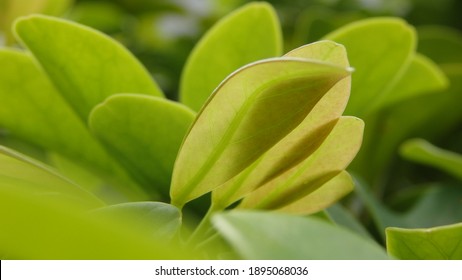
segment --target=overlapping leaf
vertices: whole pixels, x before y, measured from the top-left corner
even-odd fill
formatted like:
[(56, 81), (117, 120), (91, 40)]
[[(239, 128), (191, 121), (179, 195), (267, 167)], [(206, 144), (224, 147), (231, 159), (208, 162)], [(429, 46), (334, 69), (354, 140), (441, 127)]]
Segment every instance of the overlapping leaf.
[(194, 118), (194, 112), (182, 105), (165, 99), (143, 95), (127, 94), (120, 94), (109, 97), (104, 103), (97, 106), (90, 115), (90, 128), (132, 174), (145, 189), (149, 191), (160, 192), (164, 197), (168, 197), (170, 183), (174, 162), (183, 138)]
[(65, 20), (37, 15), (20, 19), (16, 24), (15, 29), (20, 40), (32, 53), (46, 72), (51, 80), (63, 96), (85, 122), (92, 108), (103, 101), (109, 96), (116, 93), (129, 92), (142, 93), (157, 96), (164, 96), (160, 90), (146, 70), (132, 54), (117, 42), (97, 31)]
[(349, 75), (347, 68), (321, 62), (296, 58), (281, 58), (260, 61), (242, 68), (231, 75), (219, 86), (198, 115), (181, 148), (174, 169), (171, 193), (173, 203), (180, 206), (188, 201), (216, 188), (236, 175), (258, 159), (265, 152), (300, 124), (326, 92), (340, 80)]
[(29, 192), (38, 199), (50, 199), (60, 200), (64, 202), (68, 201), (77, 202), (87, 209), (90, 209), (103, 206), (105, 204), (90, 193), (43, 164), (7, 148), (0, 145), (0, 189), (13, 190), (20, 190)]
[(31, 192), (12, 188), (0, 188), (0, 212), (2, 227), (0, 234), (0, 246), (2, 254), (2, 259), (127, 259), (174, 259), (201, 258), (200, 254), (191, 254), (191, 250), (184, 246), (181, 251), (177, 244), (158, 239), (151, 231), (142, 229), (132, 225), (136, 222), (119, 216), (111, 214), (102, 217), (83, 212), (79, 203), (66, 200), (52, 200), (45, 197), (39, 198)]
[(462, 229), (462, 223), (439, 227), (423, 229), (388, 228), (386, 232), (387, 236), (387, 251), (393, 256), (400, 259), (423, 260), (458, 260), (462, 259), (462, 247), (461, 243)]
[(274, 213), (234, 211), (215, 215), (213, 221), (215, 227), (242, 257), (249, 259), (389, 259), (386, 253), (379, 245), (368, 239), (364, 238), (349, 231), (314, 218), (294, 216)]
[(78, 164), (87, 165), (95, 174), (101, 174), (105, 177), (111, 176), (114, 186), (124, 186), (120, 190), (132, 198), (139, 198), (144, 196), (128, 178), (128, 175), (114, 161), (101, 145), (92, 136), (84, 124), (63, 99), (40, 69), (36, 65), (30, 56), (20, 51), (4, 49), (0, 51), (0, 64), (10, 66), (0, 68), (0, 97), (2, 101), (2, 107), (0, 111), (0, 126), (8, 130), (13, 136), (48, 150), (56, 152), (75, 160)]
[(282, 36), (276, 13), (270, 5), (265, 3), (251, 3), (237, 10), (217, 23), (209, 32), (205, 34), (190, 55), (183, 71), (180, 87), (180, 100), (194, 110), (198, 111), (221, 81), (235, 70), (247, 64), (261, 59), (280, 56), (282, 51)]
[(332, 40), (344, 45), (347, 50), (350, 63), (354, 66), (355, 70), (353, 78), (355, 82), (352, 86), (352, 90), (353, 94), (346, 109), (346, 114), (352, 114), (359, 117), (363, 117), (373, 104), (383, 95), (388, 94), (393, 85), (404, 72), (413, 57), (416, 43), (415, 32), (405, 21), (395, 18), (374, 18), (360, 21), (350, 24), (333, 32), (324, 38)]
[[(330, 89), (318, 102), (298, 127), (297, 127), (267, 152), (262, 157), (240, 174), (213, 192), (212, 200), (215, 208), (224, 208), (265, 184), (270, 180), (282, 174), (289, 169), (296, 170), (306, 158), (316, 151), (332, 130), (345, 107), (349, 96), (351, 77), (346, 77)], [(322, 41), (303, 46), (286, 54), (287, 57), (296, 57), (319, 60), (345, 67), (349, 66), (348, 61), (344, 47), (331, 41)], [(338, 185), (337, 194), (344, 193), (351, 189), (347, 183)], [(314, 208), (307, 206), (311, 212)], [(286, 173), (283, 177), (288, 178)], [(356, 138), (352, 138), (353, 143)], [(325, 169), (329, 169), (328, 164)]]

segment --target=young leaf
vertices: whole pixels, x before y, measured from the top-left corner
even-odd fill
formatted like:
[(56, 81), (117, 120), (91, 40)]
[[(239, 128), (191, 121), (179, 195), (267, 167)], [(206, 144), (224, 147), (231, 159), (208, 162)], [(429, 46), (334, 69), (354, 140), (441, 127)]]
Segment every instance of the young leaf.
[(144, 67), (121, 45), (109, 37), (97, 31), (81, 25), (64, 20), (40, 15), (36, 15), (23, 18), (16, 22), (15, 30), (20, 40), (32, 53), (44, 69), (53, 83), (58, 88), (62, 95), (85, 122), (92, 108), (103, 101), (112, 94), (124, 92), (139, 92), (156, 96), (164, 96)]
[(183, 71), (180, 86), (180, 101), (197, 111), (201, 108), (207, 99), (223, 79), (235, 70), (249, 63), (266, 58), (280, 56), (282, 51), (282, 37), (277, 16), (270, 4), (263, 3), (250, 3), (237, 10), (221, 20), (207, 32), (191, 53)]
[(107, 206), (91, 211), (91, 215), (94, 216), (104, 218), (113, 216), (131, 223), (130, 227), (147, 233), (158, 239), (171, 239), (177, 232), (181, 224), (181, 213), (177, 208), (169, 204), (158, 202), (131, 202)]
[(352, 90), (353, 94), (350, 99), (345, 113), (354, 115), (360, 117), (364, 116), (367, 111), (374, 102), (383, 95), (388, 93), (392, 85), (403, 73), (413, 56), (416, 44), (415, 31), (405, 21), (395, 18), (375, 18), (355, 22), (337, 30), (324, 38), (344, 45), (348, 52), (348, 56), (350, 63), (355, 69), (353, 78), (355, 82), (352, 86)]
[(297, 127), (323, 95), (340, 80), (350, 74), (348, 69), (316, 61), (292, 58), (279, 58), (260, 61), (246, 66), (233, 73), (219, 86), (198, 115), (186, 137), (176, 161), (172, 180), (171, 197), (174, 205), (179, 206), (214, 189), (242, 171), (292, 130)]
[[(348, 166), (360, 148), (364, 124), (361, 120), (354, 117), (341, 117), (327, 137), (315, 152), (299, 163), (245, 197), (239, 206), (241, 208), (277, 209), (291, 204), (311, 193), (336, 176)], [(348, 189), (348, 183), (342, 185)]]
[(152, 232), (142, 230), (138, 227), (131, 227), (133, 222), (114, 215), (108, 215), (104, 217), (97, 217), (87, 212), (83, 212), (79, 204), (60, 200), (52, 200), (34, 195), (30, 191), (25, 192), (20, 189), (10, 188), (0, 188), (0, 212), (2, 229), (0, 233), (0, 247), (4, 258), (15, 259), (141, 259), (173, 259), (200, 258), (199, 254), (192, 254), (188, 248), (172, 242), (166, 242), (154, 236)]
[[(303, 121), (302, 123), (258, 159), (255, 163), (213, 192), (212, 200), (214, 207), (223, 209), (234, 202), (261, 186), (270, 179), (282, 173), (295, 165), (315, 151), (332, 129), (336, 121), (341, 115), (348, 101), (351, 79), (349, 75), (335, 85), (322, 97)], [(338, 65), (344, 67), (349, 67), (346, 51), (343, 46), (330, 41), (320, 41), (300, 47), (286, 54), (285, 57), (296, 57), (310, 59), (314, 59)]]
[(387, 241), (387, 250), (389, 254), (399, 259), (416, 260), (458, 260), (462, 259), (462, 247), (461, 243), (462, 229), (462, 223), (439, 227), (423, 229), (388, 228), (386, 231)]
[(452, 175), (462, 180), (462, 155), (449, 151), (441, 149), (422, 139), (412, 139), (403, 143), (401, 146), (400, 152), (402, 156), (409, 160), (434, 167), (442, 170), (447, 172)]
[(64, 201), (77, 201), (88, 209), (99, 207), (105, 205), (100, 200), (93, 195), (59, 174), (57, 172), (41, 163), (0, 145), (0, 188), (15, 189), (23, 189), (29, 192), (39, 198), (50, 197)]
[(274, 213), (232, 211), (215, 215), (212, 220), (215, 227), (236, 250), (243, 258), (250, 259), (373, 259), (389, 259), (382, 248), (369, 239), (364, 238), (340, 227), (335, 226), (312, 217), (300, 217)]
[(354, 184), (350, 175), (345, 171), (343, 171), (325, 183), (320, 187), (304, 197), (301, 198), (292, 203), (277, 209), (277, 211), (287, 213), (306, 215), (315, 213), (328, 207), (336, 202), (354, 189)]
[(22, 52), (3, 48), (0, 52), (0, 64), (9, 66), (0, 68), (0, 98), (2, 102), (2, 108), (0, 112), (0, 126), (7, 129), (11, 134), (18, 138), (48, 150), (56, 152), (76, 161), (77, 163), (89, 166), (91, 171), (105, 178), (112, 177), (111, 183), (130, 198), (137, 199), (145, 196), (129, 178), (125, 172), (111, 157), (99, 142), (95, 140), (81, 120), (59, 94), (43, 73), (29, 56)]
[(113, 153), (140, 184), (149, 192), (156, 191), (168, 197), (171, 176), (175, 159), (184, 136), (193, 121), (195, 114), (188, 108), (178, 103), (155, 97), (135, 94), (118, 94), (108, 98), (105, 102), (97, 106), (92, 112), (89, 119), (89, 126), (95, 134)]

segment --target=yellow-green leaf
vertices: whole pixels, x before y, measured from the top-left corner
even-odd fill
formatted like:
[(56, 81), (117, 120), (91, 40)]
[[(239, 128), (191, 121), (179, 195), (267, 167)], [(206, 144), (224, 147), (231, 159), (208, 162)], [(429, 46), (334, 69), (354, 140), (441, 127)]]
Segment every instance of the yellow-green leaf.
[[(345, 108), (349, 95), (351, 78), (348, 76), (332, 87), (318, 102), (300, 125), (296, 128), (264, 154), (263, 154), (259, 160), (235, 177), (213, 192), (212, 200), (215, 208), (224, 208), (261, 186), (270, 179), (275, 177), (297, 164), (315, 151), (330, 132)], [(349, 66), (346, 52), (343, 46), (330, 41), (322, 41), (306, 45), (287, 53), (284, 57), (295, 57), (319, 60), (345, 67)]]
[(278, 58), (265, 60), (250, 64), (233, 73), (218, 87), (196, 118), (180, 150), (174, 169), (171, 192), (171, 198), (175, 205), (179, 206), (216, 188), (242, 171), (256, 160), (265, 152), (300, 124), (322, 97), (340, 80), (349, 75), (347, 68), (312, 60), (293, 58)]
[(118, 94), (108, 98), (105, 102), (95, 107), (90, 116), (89, 126), (95, 134), (112, 152), (139, 183), (148, 192), (161, 193), (164, 197), (168, 197), (170, 183), (175, 159), (183, 139), (196, 114), (188, 108), (181, 104), (161, 98), (136, 94)]
[(261, 59), (280, 56), (282, 51), (282, 36), (277, 16), (271, 5), (262, 2), (248, 4), (237, 10), (221, 20), (207, 32), (191, 53), (183, 71), (180, 87), (180, 101), (197, 111), (201, 108), (207, 99), (223, 79), (237, 69), (244, 65)]
[(112, 94), (124, 92), (132, 92), (148, 94), (156, 96), (164, 96), (148, 72), (132, 54), (117, 42), (104, 34), (84, 26), (66, 20), (45, 16), (36, 15), (22, 18), (16, 22), (15, 29), (20, 41), (31, 51), (62, 95), (85, 122), (92, 108), (103, 101)]

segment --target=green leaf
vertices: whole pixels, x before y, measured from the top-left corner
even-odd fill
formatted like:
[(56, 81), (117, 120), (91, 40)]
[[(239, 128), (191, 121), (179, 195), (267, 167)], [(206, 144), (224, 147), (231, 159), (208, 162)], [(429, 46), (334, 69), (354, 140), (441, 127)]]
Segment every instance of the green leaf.
[(462, 223), (439, 227), (422, 229), (389, 228), (386, 230), (387, 240), (387, 251), (393, 256), (400, 259), (415, 260), (458, 260), (462, 259)]
[(447, 26), (422, 26), (417, 29), (419, 40), (418, 47), (418, 51), (426, 55), (439, 64), (462, 63), (462, 52), (460, 51), (462, 48), (462, 35), (460, 31)]
[(186, 107), (178, 103), (161, 98), (134, 94), (118, 94), (108, 98), (105, 102), (97, 106), (92, 112), (89, 119), (90, 128), (95, 134), (131, 173), (136, 180), (149, 192), (159, 192), (168, 198), (169, 189), (174, 162), (183, 139), (194, 118), (194, 113)]
[[(341, 117), (336, 123), (331, 132), (314, 153), (294, 166), (278, 176), (244, 198), (239, 207), (246, 208), (271, 209), (278, 209), (296, 202), (321, 187), (344, 170), (353, 159), (360, 147), (362, 139), (362, 133), (364, 124), (361, 120), (354, 117)], [(336, 179), (340, 181), (338, 187), (341, 188), (340, 193), (346, 192), (351, 189), (351, 182), (349, 182), (349, 177), (343, 178), (341, 177)], [(327, 204), (331, 198), (325, 197)]]
[(277, 209), (277, 211), (288, 213), (305, 215), (308, 214), (312, 214), (322, 210), (330, 206), (352, 191), (355, 188), (351, 177), (346, 171), (342, 171), (337, 175), (309, 194), (281, 208)]
[(446, 150), (437, 147), (433, 145), (427, 141), (423, 139), (412, 139), (405, 142), (401, 145), (400, 152), (403, 157), (409, 160), (434, 167), (442, 170), (462, 180), (462, 155)]
[(277, 16), (270, 4), (263, 3), (250, 3), (235, 11), (220, 21), (207, 32), (191, 53), (184, 68), (180, 85), (180, 101), (197, 111), (201, 108), (207, 99), (223, 79), (237, 69), (244, 65), (261, 59), (280, 56), (282, 51), (282, 36)]
[(364, 116), (376, 100), (389, 93), (392, 86), (403, 73), (413, 57), (416, 43), (415, 32), (405, 21), (397, 18), (375, 18), (355, 22), (337, 30), (325, 37), (325, 38), (344, 45), (347, 51), (350, 63), (355, 69), (353, 76), (354, 82), (352, 86), (352, 94), (345, 113), (354, 115), (360, 117)]
[(0, 188), (0, 212), (2, 228), (0, 232), (0, 249), (3, 255), (1, 259), (138, 259), (173, 259), (200, 258), (198, 253), (192, 254), (190, 249), (184, 245), (180, 248), (178, 244), (154, 237), (152, 233), (131, 226), (132, 222), (120, 217), (113, 215), (102, 217), (98, 217), (83, 211), (78, 203), (72, 203), (68, 201), (52, 200), (36, 196), (30, 192), (24, 192), (19, 189), (6, 189)]
[(80, 118), (76, 115), (68, 104), (63, 99), (29, 55), (22, 52), (3, 48), (0, 52), (0, 64), (9, 66), (0, 68), (0, 98), (3, 106), (0, 112), (0, 126), (8, 130), (13, 136), (48, 150), (56, 152), (74, 160), (79, 164), (86, 166), (93, 172), (105, 178), (113, 177), (108, 181), (129, 197), (138, 199), (145, 196), (129, 179), (125, 172), (110, 156), (103, 147), (91, 134)]
[(64, 20), (45, 16), (35, 15), (23, 18), (16, 22), (15, 30), (22, 43), (29, 49), (67, 101), (85, 122), (92, 108), (103, 101), (112, 94), (124, 92), (132, 92), (148, 94), (156, 96), (164, 96), (146, 70), (129, 51), (109, 37), (93, 29)]
[(177, 208), (169, 204), (158, 202), (131, 202), (107, 206), (91, 211), (91, 214), (103, 218), (113, 216), (131, 223), (131, 227), (141, 231), (144, 231), (161, 240), (170, 239), (177, 233), (181, 224), (181, 213)]
[(38, 198), (42, 197), (47, 197), (57, 199), (64, 201), (77, 201), (89, 209), (103, 206), (104, 204), (96, 197), (61, 175), (49, 167), (39, 162), (0, 145), (0, 189), (22, 189), (28, 191)]
[(217, 89), (198, 115), (181, 148), (175, 165), (172, 182), (171, 195), (174, 205), (179, 206), (216, 188), (242, 171), (303, 121), (306, 116), (327, 91), (340, 80), (350, 74), (348, 69), (316, 61), (294, 58), (279, 58), (265, 60), (250, 64), (233, 73)]
[[(265, 153), (255, 163), (213, 192), (212, 200), (215, 208), (223, 209), (233, 203), (264, 184), (264, 183), (296, 165), (301, 161), (312, 154), (325, 139), (332, 129), (336, 121), (341, 115), (348, 101), (351, 79), (350, 77), (346, 77), (331, 88), (317, 103), (300, 125)], [(334, 64), (345, 67), (349, 66), (346, 52), (343, 46), (330, 41), (322, 41), (306, 45), (287, 53), (284, 57), (296, 57), (310, 59), (314, 59)]]
[(381, 108), (391, 106), (404, 100), (412, 98), (418, 95), (433, 93), (436, 91), (442, 90), (448, 86), (448, 80), (437, 65), (426, 57), (418, 54), (416, 54), (400, 79), (393, 87), (389, 94), (385, 95), (381, 100), (375, 103)]
[(213, 217), (214, 226), (237, 251), (243, 258), (250, 259), (347, 259), (388, 259), (384, 250), (372, 241), (361, 237), (349, 231), (317, 219), (309, 217), (300, 217), (274, 213), (256, 212), (231, 211), (223, 214), (218, 214)]

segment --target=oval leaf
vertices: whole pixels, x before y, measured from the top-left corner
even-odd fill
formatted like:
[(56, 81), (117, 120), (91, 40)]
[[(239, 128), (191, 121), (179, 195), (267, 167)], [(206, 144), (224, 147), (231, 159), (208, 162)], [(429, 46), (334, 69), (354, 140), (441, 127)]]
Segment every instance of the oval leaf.
[(156, 96), (164, 96), (147, 71), (128, 50), (114, 40), (100, 32), (81, 25), (64, 20), (40, 15), (21, 18), (14, 27), (21, 42), (32, 52), (63, 96), (85, 122), (92, 108), (103, 101), (112, 94), (123, 92), (139, 92)]
[(462, 260), (462, 244), (461, 240), (462, 232), (462, 223), (446, 226), (423, 229), (388, 228), (386, 231), (387, 241), (387, 249), (390, 255), (400, 259), (415, 260)]
[(401, 76), (413, 57), (416, 41), (414, 29), (408, 25), (405, 21), (397, 18), (377, 18), (373, 19), (368, 19), (356, 22), (339, 29), (328, 35), (324, 38), (340, 43), (347, 49), (350, 63), (355, 69), (353, 77), (354, 81), (352, 88), (352, 95), (346, 110), (346, 114), (362, 117), (373, 103), (382, 95), (387, 94), (391, 86), (396, 79)]
[(60, 95), (29, 55), (19, 51), (6, 49), (0, 51), (0, 64), (9, 66), (0, 68), (0, 98), (3, 106), (0, 112), (0, 126), (7, 129), (13, 136), (50, 151), (54, 151), (76, 161), (76, 163), (87, 166), (93, 174), (101, 175), (120, 191), (132, 199), (140, 199), (146, 195), (131, 181), (126, 173), (106, 151), (102, 145), (96, 140), (82, 121)]
[(348, 230), (338, 227), (315, 218), (291, 216), (284, 214), (235, 211), (216, 215), (212, 219), (216, 228), (244, 259), (320, 259), (324, 260), (355, 259), (389, 259), (383, 249), (372, 241), (355, 234)]
[(341, 79), (349, 75), (348, 69), (316, 61), (292, 58), (280, 58), (257, 62), (242, 68), (231, 75), (219, 86), (197, 117), (180, 150), (174, 169), (171, 192), (172, 201), (179, 206), (214, 189), (242, 171), (293, 129), (297, 127), (324, 94)]
[[(307, 157), (316, 150), (332, 129), (336, 119), (340, 117), (348, 101), (350, 88), (351, 78), (348, 76), (332, 87), (318, 102), (298, 127), (297, 127), (285, 137), (264, 154), (257, 162), (213, 192), (212, 201), (215, 208), (223, 209), (252, 191), (263, 185), (267, 181), (289, 169)], [(306, 45), (292, 51), (285, 55), (287, 57), (295, 57), (319, 60), (345, 67), (349, 66), (346, 52), (343, 46), (330, 41), (322, 41)]]
[(129, 94), (119, 94), (110, 97), (103, 103), (98, 106), (91, 112), (89, 126), (95, 134), (113, 153), (140, 184), (149, 192), (159, 192), (168, 198), (171, 176), (175, 159), (184, 136), (193, 121), (195, 114), (189, 109), (181, 104), (160, 98), (143, 95)]
[(223, 79), (237, 69), (247, 64), (261, 59), (280, 56), (282, 49), (282, 37), (277, 16), (271, 5), (264, 3), (250, 3), (232, 13), (220, 21), (207, 32), (191, 53), (184, 68), (180, 86), (180, 101), (197, 111), (201, 108), (207, 99)]
[(361, 120), (354, 117), (341, 117), (336, 124), (330, 133), (315, 152), (301, 162), (264, 185), (244, 198), (239, 207), (244, 208), (273, 209), (277, 209), (293, 203), (311, 193), (336, 176), (347, 167), (349, 163), (353, 160), (361, 145), (364, 124)]

